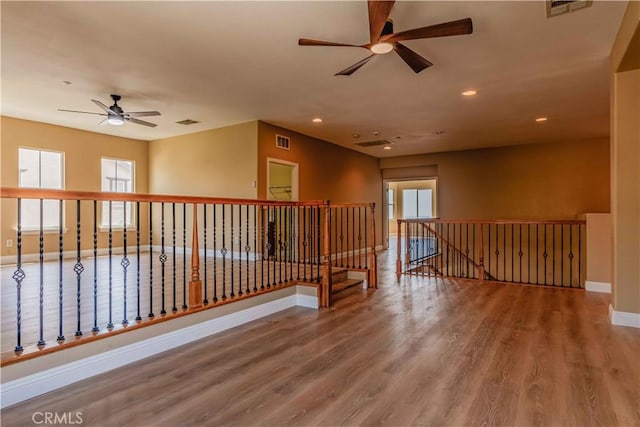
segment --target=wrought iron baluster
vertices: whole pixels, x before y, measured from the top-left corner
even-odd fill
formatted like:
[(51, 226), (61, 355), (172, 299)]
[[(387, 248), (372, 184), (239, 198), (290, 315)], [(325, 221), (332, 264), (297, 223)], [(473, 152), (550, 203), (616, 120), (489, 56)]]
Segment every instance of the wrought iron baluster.
[(257, 277), (258, 279), (257, 270), (257, 262), (258, 264), (257, 255), (257, 247), (258, 249), (257, 242), (257, 205), (254, 203), (253, 208), (254, 224), (253, 222), (254, 240), (253, 244), (254, 252), (253, 260), (254, 272), (254, 284), (253, 291), (257, 293)]
[[(265, 207), (266, 206), (262, 205), (260, 210), (261, 216), (261, 231), (260, 235), (261, 241), (261, 259), (260, 263), (261, 267), (260, 271), (261, 273), (261, 284), (260, 289), (263, 290), (265, 289), (264, 276), (264, 264), (266, 243), (265, 238), (265, 234), (268, 222), (268, 206), (267, 209), (267, 214), (265, 214)], [(267, 250), (267, 257), (268, 255), (268, 248)], [(267, 265), (268, 268), (268, 262)]]
[(266, 216), (265, 221), (266, 225), (265, 229), (266, 235), (266, 243), (267, 265), (267, 289), (271, 288), (271, 251), (273, 243), (271, 229), (273, 221), (271, 220), (272, 216), (272, 207), (267, 205), (266, 212)]
[(539, 224), (536, 223), (535, 231), (536, 233), (535, 244), (536, 242), (536, 284), (539, 284), (539, 233)]
[(307, 228), (307, 206), (302, 206), (303, 214), (303, 233), (302, 231), (303, 239), (303, 254), (304, 266), (303, 273), (304, 277), (303, 278), (305, 282), (307, 279), (307, 235), (308, 237)]
[(226, 255), (227, 251), (226, 246), (226, 242), (225, 213), (226, 209), (225, 204), (222, 204), (222, 246), (221, 250), (222, 260), (222, 301), (225, 301), (227, 299), (226, 292)]
[(98, 243), (97, 230), (97, 202), (95, 199), (93, 202), (93, 259), (93, 301), (94, 321), (93, 325), (92, 332), (95, 333), (99, 332), (98, 322), (97, 319), (98, 315), (97, 304), (98, 289), (97, 278), (97, 261), (98, 263), (97, 254)]
[(556, 267), (556, 235), (555, 228), (556, 230), (556, 224), (552, 224), (552, 283), (555, 287), (556, 283), (555, 279)]
[(544, 248), (543, 256), (544, 268), (544, 285), (547, 285), (547, 260), (548, 256), (547, 247), (547, 224), (543, 224), (543, 234), (544, 242), (543, 240)]
[(278, 250), (277, 254), (278, 268), (278, 284), (283, 285), (282, 274), (282, 258), (283, 260), (282, 253), (283, 249), (282, 230), (283, 229), (282, 224), (282, 206), (279, 205), (277, 209), (277, 221), (278, 235), (277, 246)]
[(528, 276), (527, 283), (531, 284), (531, 241), (530, 224), (527, 224), (527, 272)]
[[(344, 249), (344, 226), (345, 228), (344, 212), (345, 208), (339, 208), (340, 212), (340, 237), (339, 235), (340, 243), (340, 267), (344, 267), (344, 260), (345, 256)], [(347, 267), (348, 265), (348, 258), (347, 260)]]
[(108, 296), (109, 304), (108, 311), (109, 311), (107, 328), (111, 331), (114, 327), (112, 316), (113, 295), (112, 268), (112, 245), (112, 201), (109, 199), (108, 204), (109, 217), (108, 224), (108, 289)]
[[(183, 303), (181, 307), (184, 312), (188, 307), (186, 303), (186, 297), (187, 293), (186, 286), (187, 285), (186, 274), (187, 259), (186, 257), (187, 251), (187, 247), (186, 234), (187, 230), (186, 215), (187, 217), (186, 208), (186, 203), (183, 203)], [(215, 247), (214, 249), (214, 258), (215, 256)], [(214, 287), (215, 290), (215, 284)]]
[[(76, 249), (76, 263), (74, 266), (74, 271), (77, 277), (76, 307), (77, 321), (75, 336), (77, 337), (82, 336), (81, 325), (81, 274), (84, 270), (84, 267), (81, 262), (81, 204), (79, 199), (76, 202), (76, 242), (77, 244)], [(39, 341), (38, 345), (40, 345)]]
[(16, 268), (12, 276), (16, 284), (16, 345), (14, 348), (14, 352), (19, 355), (23, 352), (22, 339), (22, 292), (22, 283), (26, 276), (25, 272), (22, 268), (22, 223), (21, 225), (22, 211), (21, 207), (23, 199), (17, 198), (17, 245)]
[(213, 209), (213, 302), (214, 304), (218, 302), (217, 291), (217, 205), (213, 203), (212, 211)]
[(123, 319), (121, 323), (126, 326), (129, 322), (128, 323), (127, 308), (127, 270), (130, 264), (130, 262), (127, 256), (127, 202), (123, 200), (123, 257), (121, 261), (121, 265), (123, 269)]
[(560, 273), (561, 275), (560, 282), (560, 286), (564, 286), (564, 275), (565, 277), (564, 270), (564, 224), (560, 224), (561, 238), (561, 269)]
[(569, 256), (568, 254), (569, 262), (569, 287), (573, 287), (573, 260), (574, 256), (573, 251), (573, 227), (570, 223), (569, 226)]
[(321, 271), (320, 273), (321, 265), (321, 207), (319, 206), (315, 209), (317, 209), (317, 247), (317, 280), (319, 284), (321, 281)]
[(159, 258), (161, 265), (161, 310), (160, 314), (163, 316), (166, 315), (165, 286), (165, 266), (167, 259), (165, 248), (165, 209), (164, 202), (161, 202), (161, 253)]
[(234, 231), (234, 205), (230, 203), (230, 247), (231, 249), (230, 254), (231, 268), (230, 272), (231, 286), (231, 290), (230, 297), (233, 298), (235, 297), (234, 288), (234, 257), (233, 253)]
[(203, 303), (204, 305), (208, 305), (207, 286), (208, 279), (207, 258), (207, 204), (203, 202), (203, 239), (204, 257), (203, 270), (204, 276), (204, 283), (203, 290), (204, 288)]
[(506, 281), (506, 241), (507, 239), (506, 224), (503, 224), (503, 281)]
[(66, 341), (63, 332), (63, 262), (63, 200), (59, 200), (59, 236), (58, 234), (59, 240), (59, 287), (58, 289), (59, 293), (58, 297), (59, 309), (59, 331), (57, 339), (58, 344)]
[[(367, 239), (368, 232), (369, 230), (367, 218), (367, 207), (365, 207), (364, 212), (364, 221), (365, 225), (364, 234), (365, 259), (365, 269), (369, 269), (369, 258), (368, 253), (369, 249)], [(374, 241), (374, 245), (375, 247), (375, 243)]]
[(515, 283), (514, 263), (514, 250), (515, 246), (514, 235), (514, 225), (512, 222), (511, 227), (511, 281)]
[(355, 235), (355, 229), (356, 225), (355, 218), (355, 208), (351, 206), (352, 225), (351, 246), (352, 262), (351, 264), (352, 268), (356, 268), (355, 251), (355, 244), (356, 240)]
[(496, 259), (496, 263), (495, 280), (499, 280), (499, 257), (500, 253), (499, 248), (499, 224), (495, 224), (495, 232), (496, 230), (495, 240), (496, 252), (495, 250)]
[(39, 339), (37, 344), (40, 349), (47, 345), (43, 337), (44, 309), (43, 310), (44, 303), (44, 248), (43, 205), (43, 199), (39, 199), (40, 210), (39, 214)]
[(361, 231), (361, 207), (358, 207), (358, 234), (357, 238), (358, 242), (358, 268), (361, 269), (362, 267), (361, 241), (362, 240)]
[(251, 292), (250, 285), (250, 274), (249, 257), (249, 253), (251, 249), (250, 243), (250, 230), (249, 232), (250, 218), (249, 206), (247, 203), (245, 211), (246, 215), (245, 214), (246, 220), (246, 233), (245, 248), (246, 258), (245, 262), (246, 280), (246, 294), (249, 294)]
[(522, 250), (522, 235), (523, 237), (522, 230), (522, 224), (519, 224), (519, 250), (518, 254), (519, 258), (519, 283), (523, 283), (522, 276), (522, 258), (524, 254)]
[(153, 305), (153, 263), (154, 259), (153, 254), (153, 215), (152, 202), (149, 202), (149, 311), (148, 318), (154, 318)]
[(140, 322), (142, 320), (141, 313), (141, 300), (140, 281), (141, 277), (140, 254), (141, 253), (140, 248), (140, 203), (138, 200), (136, 203), (136, 319), (135, 317), (136, 322)]
[(175, 202), (172, 202), (172, 265), (172, 303), (172, 312), (175, 313), (177, 312), (177, 292), (176, 288), (177, 284), (176, 279), (177, 279), (176, 274), (176, 209)]
[(584, 287), (582, 286), (581, 261), (582, 257), (581, 244), (581, 231), (582, 227), (579, 223), (577, 226), (578, 232), (578, 287)]
[(239, 272), (238, 276), (239, 280), (238, 291), (238, 296), (242, 296), (244, 292), (243, 293), (242, 268), (242, 255), (243, 251), (242, 246), (242, 224), (243, 226), (242, 217), (242, 205), (238, 205), (238, 212), (239, 210), (238, 219), (238, 256)]

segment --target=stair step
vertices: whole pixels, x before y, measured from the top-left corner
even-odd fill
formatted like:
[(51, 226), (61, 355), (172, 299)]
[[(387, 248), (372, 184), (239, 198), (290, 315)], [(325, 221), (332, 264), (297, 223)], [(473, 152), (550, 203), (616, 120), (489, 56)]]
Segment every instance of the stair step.
[(359, 279), (349, 279), (336, 283), (332, 284), (332, 293), (335, 294), (357, 286), (362, 286), (363, 280)]
[(334, 268), (333, 267), (331, 276), (332, 280), (332, 283), (335, 283), (344, 281), (348, 279), (348, 270), (344, 269), (338, 269)]

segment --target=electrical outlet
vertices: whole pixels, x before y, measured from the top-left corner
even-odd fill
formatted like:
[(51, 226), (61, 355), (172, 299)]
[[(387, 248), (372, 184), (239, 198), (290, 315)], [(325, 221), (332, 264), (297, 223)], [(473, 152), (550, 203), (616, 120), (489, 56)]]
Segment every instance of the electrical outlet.
[(9, 239), (7, 240), (6, 241), (6, 247), (8, 248), (12, 248), (13, 246), (13, 240)]

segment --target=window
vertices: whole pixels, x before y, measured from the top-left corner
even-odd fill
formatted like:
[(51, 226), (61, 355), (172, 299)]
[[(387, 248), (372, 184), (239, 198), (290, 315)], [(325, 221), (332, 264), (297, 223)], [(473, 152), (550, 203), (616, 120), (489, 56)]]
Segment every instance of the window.
[[(101, 188), (103, 192), (130, 193), (134, 193), (134, 162), (129, 160), (119, 160), (106, 158), (102, 158), (101, 163)], [(132, 202), (119, 202), (115, 201), (111, 202), (111, 211), (109, 208), (109, 202), (102, 202), (102, 214), (101, 219), (102, 227), (108, 227), (110, 223), (112, 227), (121, 228), (126, 224), (128, 227), (133, 225), (134, 219)]]
[[(63, 189), (63, 153), (59, 152), (34, 149), (18, 148), (18, 164), (19, 175), (18, 184), (20, 188)], [(40, 199), (23, 199), (21, 207), (21, 227), (26, 230), (40, 230)], [(44, 200), (42, 204), (42, 223), (44, 229), (57, 229), (60, 225), (60, 204), (58, 200)]]
[(405, 189), (403, 192), (403, 216), (405, 219), (416, 218), (429, 218), (433, 216), (432, 205), (432, 189)]
[(393, 219), (394, 217), (394, 189), (390, 188), (388, 188), (388, 219)]

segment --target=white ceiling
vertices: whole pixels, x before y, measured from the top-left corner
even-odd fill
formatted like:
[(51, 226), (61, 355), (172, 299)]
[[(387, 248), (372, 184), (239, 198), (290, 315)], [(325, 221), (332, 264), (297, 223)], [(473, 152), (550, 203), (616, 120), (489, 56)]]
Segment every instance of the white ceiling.
[[(470, 35), (411, 41), (405, 44), (435, 64), (417, 75), (394, 53), (375, 58), (350, 77), (333, 74), (369, 55), (364, 49), (343, 47), (300, 47), (296, 42), (301, 37), (359, 44), (369, 42), (366, 2), (268, 2), (155, 2), (1, 2), (2, 115), (139, 139), (152, 140), (255, 120), (262, 120), (380, 157), (495, 146), (607, 137), (609, 133), (608, 56), (627, 2), (594, 1), (591, 7), (547, 20), (544, 2), (464, 1), (438, 2), (397, 2), (391, 14), (396, 32), (471, 16), (475, 31)], [(121, 106), (128, 111), (161, 110), (162, 116), (148, 118), (157, 125), (155, 129), (128, 123), (122, 127), (98, 126), (99, 116), (58, 112), (58, 108), (100, 112), (90, 99), (98, 99), (110, 106), (109, 93), (122, 94)], [(354, 147), (354, 142), (384, 138), (395, 141), (392, 150)], [(459, 93), (468, 88), (478, 89), (476, 97), (462, 97)], [(188, 118), (202, 122), (184, 127), (174, 122)], [(535, 117), (549, 116), (547, 123), (535, 124)], [(310, 123), (316, 115), (325, 119), (321, 125)]]

